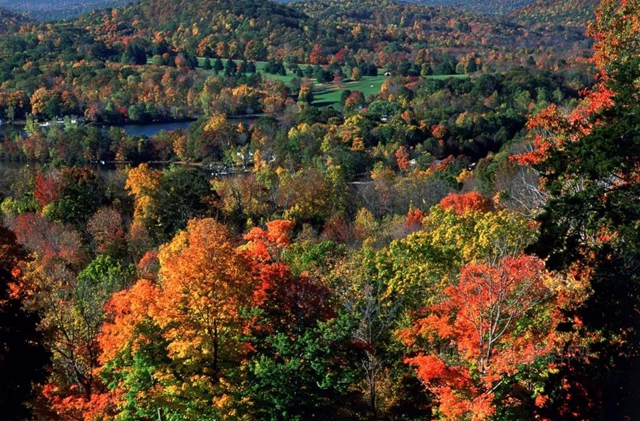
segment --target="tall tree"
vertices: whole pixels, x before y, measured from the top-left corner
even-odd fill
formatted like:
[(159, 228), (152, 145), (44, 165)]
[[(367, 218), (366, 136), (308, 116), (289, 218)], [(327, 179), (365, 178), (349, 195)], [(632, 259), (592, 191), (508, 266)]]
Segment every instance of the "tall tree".
[(572, 322), (562, 326), (562, 331), (575, 332), (574, 341), (584, 338), (594, 338), (585, 356), (569, 364), (565, 362), (546, 384), (550, 398), (542, 411), (544, 417), (569, 419), (639, 419), (640, 407), (637, 403), (640, 386), (634, 379), (640, 371), (640, 278), (637, 271), (640, 266), (640, 233), (637, 222), (640, 218), (640, 187), (638, 165), (640, 158), (640, 132), (637, 125), (640, 68), (638, 36), (639, 5), (637, 1), (604, 0), (598, 10), (596, 23), (590, 28), (595, 40), (596, 62), (601, 70), (601, 81), (569, 115), (551, 106), (529, 124), (535, 134), (533, 153), (521, 157), (540, 171), (550, 197), (539, 220), (541, 224), (541, 237), (533, 250), (548, 261), (550, 268), (574, 272), (577, 278), (591, 288), (591, 296), (581, 305), (566, 314)]
[(15, 241), (15, 236), (7, 229), (0, 225), (0, 404), (3, 419), (10, 421), (30, 419), (31, 411), (27, 404), (34, 396), (34, 386), (45, 380), (46, 373), (45, 366), (48, 362), (48, 355), (43, 345), (42, 334), (36, 329), (39, 319), (36, 313), (26, 311), (19, 300), (11, 295), (11, 285), (16, 285), (16, 276), (20, 276), (20, 272), (17, 268), (18, 261), (26, 257), (24, 253)]

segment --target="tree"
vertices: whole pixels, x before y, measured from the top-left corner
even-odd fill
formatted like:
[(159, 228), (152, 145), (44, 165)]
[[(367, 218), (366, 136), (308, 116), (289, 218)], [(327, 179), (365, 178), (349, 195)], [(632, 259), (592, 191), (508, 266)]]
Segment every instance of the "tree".
[(493, 205), (477, 192), (470, 192), (462, 194), (451, 193), (441, 200), (440, 205), (445, 210), (451, 209), (456, 213), (460, 215), (470, 211), (486, 212), (492, 209)]
[(312, 49), (309, 56), (309, 64), (310, 62), (313, 66), (314, 65), (326, 64), (327, 61), (321, 45), (317, 44), (315, 44)]
[(126, 246), (125, 239), (125, 232), (122, 215), (116, 209), (108, 207), (101, 207), (91, 218), (87, 224), (87, 232), (91, 235), (98, 253), (110, 255), (115, 257), (119, 256)]
[(636, 398), (640, 392), (638, 384), (630, 379), (628, 373), (640, 371), (640, 345), (638, 318), (628, 316), (640, 310), (640, 281), (636, 269), (640, 261), (637, 226), (640, 188), (636, 163), (640, 157), (640, 142), (636, 125), (639, 109), (637, 99), (638, 58), (638, 1), (619, 2), (606, 0), (601, 3), (590, 31), (596, 40), (594, 47), (596, 63), (601, 71), (600, 83), (588, 91), (575, 109), (567, 113), (552, 105), (530, 121), (529, 126), (534, 135), (532, 152), (521, 156), (520, 160), (538, 169), (549, 197), (539, 218), (541, 233), (540, 240), (532, 250), (547, 260), (550, 268), (575, 274), (576, 278), (590, 289), (591, 293), (582, 303), (566, 311), (568, 322), (561, 331), (574, 333), (567, 341), (567, 345), (586, 342), (589, 352), (582, 358), (561, 364), (544, 386), (550, 397), (540, 410), (543, 417), (561, 416), (565, 419), (605, 418), (612, 419), (634, 419), (640, 416)]
[(237, 67), (233, 59), (229, 58), (226, 63), (224, 67), (224, 72), (225, 76), (230, 77), (235, 75), (237, 71)]
[(530, 256), (523, 255), (516, 257), (506, 256), (495, 266), (484, 264), (469, 264), (462, 268), (459, 283), (446, 288), (441, 302), (434, 305), (408, 329), (400, 331), (399, 335), (407, 345), (414, 346), (419, 339), (425, 339), (431, 350), (423, 350), (405, 361), (415, 367), (417, 375), (438, 400), (438, 412), (448, 419), (463, 419), (471, 416), (475, 419), (488, 419), (496, 413), (496, 405), (508, 405), (513, 396), (515, 376), (539, 357), (548, 354), (553, 346), (554, 329), (557, 324), (552, 317), (543, 316), (553, 295), (547, 284), (548, 275), (541, 260)]
[(236, 245), (228, 231), (212, 219), (194, 219), (168, 243), (161, 247), (159, 253), (160, 269), (158, 286), (146, 280), (140, 280), (129, 290), (116, 295), (108, 307), (114, 319), (103, 327), (101, 341), (103, 352), (100, 358), (102, 365), (101, 374), (108, 382), (110, 392), (94, 396), (94, 403), (105, 400), (115, 402), (114, 416), (149, 417), (177, 417), (181, 419), (220, 419), (220, 408), (224, 408), (231, 370), (238, 366), (244, 351), (239, 340), (242, 329), (241, 309), (250, 304), (254, 283), (248, 273), (245, 257), (236, 251)]
[[(637, 89), (633, 82), (639, 76), (637, 59), (611, 63), (605, 83), (586, 97), (580, 106), (567, 117), (550, 108), (536, 123), (542, 128), (553, 123), (548, 137), (539, 132), (535, 143), (541, 147), (535, 150), (534, 168), (541, 172), (549, 197), (543, 213), (539, 218), (541, 225), (541, 237), (534, 250), (542, 257), (547, 259), (552, 269), (578, 272), (581, 281), (590, 286), (593, 295), (581, 305), (567, 314), (576, 320), (567, 328), (575, 330), (575, 339), (588, 338), (596, 331), (604, 341), (589, 345), (589, 362), (580, 359), (571, 366), (565, 364), (557, 375), (552, 377), (554, 382), (572, 384), (568, 389), (554, 388), (550, 380), (548, 387), (555, 398), (547, 403), (549, 412), (565, 414), (571, 408), (576, 417), (590, 417), (600, 414), (619, 419), (636, 417), (640, 415), (633, 399), (640, 391), (637, 384), (628, 380), (626, 373), (640, 369), (638, 329), (638, 320), (627, 316), (639, 310), (640, 281), (634, 268), (640, 261), (640, 251), (637, 247), (638, 235), (634, 222), (638, 216), (638, 192), (640, 188), (634, 163), (640, 158), (640, 145), (635, 124), (638, 107), (636, 99)], [(605, 381), (593, 382), (594, 372), (607, 373)], [(607, 318), (600, 317), (605, 310)]]
[(128, 174), (125, 187), (134, 198), (134, 220), (132, 225), (132, 229), (137, 224), (152, 230), (158, 217), (159, 210), (157, 197), (162, 173), (157, 170), (150, 169), (147, 164), (141, 164), (139, 167), (131, 169)]
[(25, 254), (16, 243), (14, 234), (0, 224), (0, 345), (0, 406), (3, 412), (3, 418), (9, 421), (17, 421), (31, 418), (31, 408), (27, 405), (30, 400), (35, 397), (34, 390), (35, 385), (45, 380), (46, 376), (45, 366), (48, 362), (49, 356), (44, 347), (42, 334), (36, 328), (40, 321), (37, 313), (26, 311), (19, 300), (11, 292), (11, 286), (18, 282), (15, 276), (21, 276), (17, 266), (20, 260), (26, 258)]
[(313, 103), (314, 99), (313, 91), (313, 87), (311, 83), (307, 83), (307, 84), (302, 85), (298, 94), (298, 102), (310, 105)]
[(217, 74), (221, 71), (224, 70), (224, 66), (223, 62), (220, 57), (217, 57), (215, 61), (214, 60), (213, 69), (216, 74)]
[(104, 187), (94, 171), (84, 168), (64, 168), (61, 173), (59, 182), (61, 186), (59, 194), (59, 199), (51, 203), (43, 212), (50, 217), (55, 220), (67, 223), (81, 224), (89, 219), (100, 206), (104, 197)]
[(359, 387), (361, 387), (368, 404), (368, 412), (373, 419), (384, 418), (388, 413), (396, 397), (388, 391), (400, 389), (401, 380), (407, 370), (398, 361), (393, 352), (394, 342), (393, 332), (402, 316), (402, 304), (404, 297), (390, 292), (389, 277), (380, 268), (378, 257), (371, 249), (366, 248), (348, 258), (338, 262), (331, 272), (330, 278), (331, 286), (336, 292), (344, 312), (354, 321), (350, 332), (353, 338), (362, 348), (357, 360), (352, 357), (362, 369)]
[(178, 230), (184, 229), (187, 225), (188, 220), (206, 215), (207, 205), (207, 199), (210, 194), (210, 188), (203, 174), (196, 169), (184, 166), (174, 166), (163, 171), (157, 195), (158, 210), (157, 215), (158, 236), (162, 239), (167, 239), (174, 235)]
[(246, 45), (244, 52), (244, 58), (247, 60), (255, 60), (259, 61), (267, 59), (267, 52), (265, 48), (261, 42), (257, 42), (251, 39)]
[(354, 67), (351, 72), (351, 79), (354, 81), (358, 81), (362, 79), (362, 76), (359, 69), (356, 67)]
[[(350, 340), (350, 320), (346, 317), (338, 317), (330, 300), (331, 295), (329, 289), (304, 275), (295, 277), (291, 273), (289, 267), (280, 261), (280, 256), (289, 246), (289, 234), (295, 224), (285, 220), (268, 222), (266, 229), (254, 228), (244, 237), (248, 241), (241, 249), (248, 259), (256, 286), (253, 295), (253, 306), (248, 316), (246, 341), (250, 350), (242, 370), (247, 376), (242, 385), (241, 396), (252, 403), (250, 413), (252, 417), (264, 419), (286, 419), (301, 420), (313, 418), (326, 418), (351, 419), (355, 394), (350, 393), (349, 386), (356, 373), (346, 362), (358, 352)], [(240, 413), (246, 412), (246, 408), (241, 408)]]

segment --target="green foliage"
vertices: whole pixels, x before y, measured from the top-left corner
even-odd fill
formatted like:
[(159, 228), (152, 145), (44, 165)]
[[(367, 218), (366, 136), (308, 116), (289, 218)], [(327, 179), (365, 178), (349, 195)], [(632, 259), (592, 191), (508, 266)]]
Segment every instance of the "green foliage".
[(188, 221), (192, 218), (206, 215), (207, 206), (205, 201), (210, 193), (210, 188), (203, 174), (198, 169), (182, 166), (173, 166), (163, 171), (157, 196), (158, 215), (156, 223), (160, 238), (168, 239), (179, 230), (185, 228)]
[(250, 408), (242, 408), (249, 411), (252, 418), (270, 420), (305, 420), (313, 418), (329, 419), (353, 419), (358, 408), (350, 387), (357, 376), (357, 370), (347, 362), (352, 360), (356, 351), (351, 344), (350, 338), (351, 322), (348, 318), (341, 317), (307, 329), (300, 335), (294, 337), (282, 332), (269, 337), (269, 354), (256, 356), (243, 368), (247, 377), (242, 393), (252, 403)]
[(109, 256), (99, 255), (78, 274), (77, 281), (76, 292), (78, 300), (86, 307), (92, 305), (91, 300), (96, 298), (91, 296), (95, 294), (100, 294), (102, 302), (106, 302), (113, 292), (124, 289), (128, 285), (135, 275), (135, 269), (132, 265), (124, 268), (119, 261)]
[[(579, 360), (577, 368), (565, 366), (548, 380), (554, 397), (561, 403), (568, 393), (557, 386), (561, 381), (580, 385), (582, 392), (575, 401), (575, 407), (582, 418), (604, 413), (613, 418), (637, 418), (638, 406), (632, 403), (639, 392), (637, 383), (630, 380), (628, 373), (638, 368), (639, 327), (637, 318), (628, 316), (639, 308), (640, 282), (636, 268), (640, 260), (640, 232), (637, 221), (640, 217), (639, 192), (636, 164), (640, 158), (640, 136), (637, 125), (637, 114), (640, 110), (637, 99), (638, 91), (639, 61), (636, 59), (623, 64), (611, 63), (610, 77), (604, 85), (613, 92), (614, 104), (593, 116), (598, 121), (590, 132), (554, 151), (536, 167), (543, 173), (551, 196), (539, 219), (541, 235), (533, 250), (546, 259), (550, 268), (561, 271), (574, 270), (583, 282), (588, 282), (592, 290), (590, 297), (569, 315), (580, 321), (572, 326), (583, 336), (596, 331), (601, 340), (591, 345), (589, 351), (595, 357), (589, 361)], [(603, 379), (593, 382), (595, 372), (608, 373)], [(556, 411), (563, 409), (559, 405), (552, 408)], [(598, 394), (598, 390), (615, 391)]]
[(346, 253), (346, 246), (331, 241), (324, 241), (316, 243), (306, 241), (304, 242), (296, 242), (288, 249), (283, 252), (283, 260), (290, 265), (293, 274), (298, 275), (304, 272), (316, 272), (325, 270), (332, 265), (335, 261)]

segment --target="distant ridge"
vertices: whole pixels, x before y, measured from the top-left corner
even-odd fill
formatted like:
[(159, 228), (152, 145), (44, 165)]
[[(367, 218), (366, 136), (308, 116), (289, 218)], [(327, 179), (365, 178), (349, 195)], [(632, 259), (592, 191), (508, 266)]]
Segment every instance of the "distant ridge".
[[(401, 2), (438, 7), (444, 6), (449, 7), (459, 8), (470, 12), (482, 14), (501, 15), (508, 14), (513, 11), (532, 3), (535, 0), (396, 0)], [(283, 3), (292, 2), (313, 2), (316, 0), (275, 0)]]
[(500, 15), (504, 14), (508, 14), (513, 11), (532, 3), (535, 0), (450, 0), (403, 0), (407, 2), (435, 6), (449, 6), (458, 8), (475, 13)]
[(568, 27), (585, 28), (589, 22), (594, 18), (594, 13), (596, 8), (600, 2), (599, 0), (567, 0), (537, 0), (532, 3), (516, 11), (512, 12), (510, 16), (520, 23), (530, 25), (534, 24), (545, 25), (554, 24)]
[(12, 11), (25, 14), (31, 18), (37, 20), (46, 21), (72, 18), (96, 9), (102, 9), (110, 7), (122, 6), (137, 0), (0, 0), (0, 6)]

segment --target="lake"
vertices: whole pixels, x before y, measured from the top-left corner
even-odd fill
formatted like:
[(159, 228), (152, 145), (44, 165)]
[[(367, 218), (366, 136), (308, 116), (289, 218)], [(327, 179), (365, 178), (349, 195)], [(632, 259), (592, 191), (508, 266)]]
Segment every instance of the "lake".
[[(149, 123), (150, 124), (127, 124), (120, 126), (128, 135), (134, 136), (138, 136), (142, 135), (150, 137), (161, 131), (168, 131), (186, 129), (194, 122), (192, 121), (183, 121), (181, 122)], [(249, 126), (255, 122), (258, 116), (229, 116), (228, 121), (233, 124), (242, 123)], [(0, 133), (12, 130), (18, 130), (23, 132), (23, 125), (15, 124), (17, 125), (5, 124), (0, 126)], [(103, 126), (107, 128), (111, 126)]]
[(121, 126), (128, 135), (135, 136), (143, 135), (150, 137), (161, 131), (166, 131), (187, 129), (193, 121), (186, 121), (184, 122), (156, 123), (146, 124), (128, 124)]

